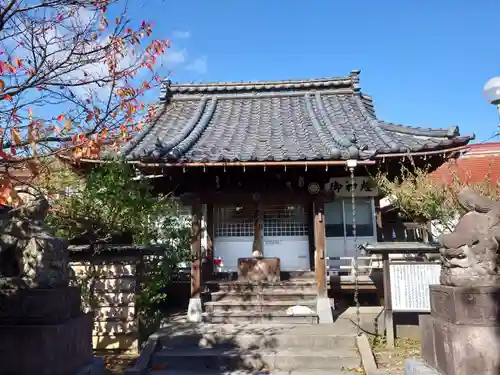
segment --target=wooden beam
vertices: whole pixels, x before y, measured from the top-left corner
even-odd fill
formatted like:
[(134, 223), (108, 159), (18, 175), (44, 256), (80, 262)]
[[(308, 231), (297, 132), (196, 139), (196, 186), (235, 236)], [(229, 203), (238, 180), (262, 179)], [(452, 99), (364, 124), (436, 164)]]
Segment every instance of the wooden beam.
[[(205, 190), (204, 192), (200, 192), (199, 194), (204, 202), (211, 202), (218, 205), (227, 205), (231, 206), (237, 204), (247, 205), (255, 204), (254, 194), (250, 192), (233, 192), (229, 191), (219, 192), (210, 192)], [(306, 204), (310, 199), (311, 195), (306, 191), (295, 191), (288, 193), (285, 187), (282, 191), (274, 192), (267, 192), (260, 194), (259, 201), (260, 205), (298, 204)], [(183, 196), (182, 201), (189, 202), (198, 198), (196, 194)]]
[[(134, 161), (127, 162), (142, 167), (282, 167), (287, 166), (291, 167), (320, 166), (347, 166), (347, 160), (327, 160), (305, 161), (279, 161), (273, 162), (269, 161), (265, 162), (251, 162), (253, 161), (245, 162), (189, 162), (185, 163), (179, 162), (180, 163), (157, 162), (145, 162), (135, 160)], [(358, 160), (358, 165), (375, 165), (377, 161), (373, 160)], [(103, 163), (103, 161), (97, 161), (94, 159), (80, 159), (80, 161), (99, 163)], [(414, 154), (401, 154), (405, 156), (412, 155)]]
[(192, 229), (191, 252), (192, 256), (191, 275), (191, 298), (199, 298), (201, 294), (201, 232), (201, 228), (202, 206), (200, 200), (193, 202), (192, 207)]
[(315, 250), (315, 270), (318, 296), (327, 296), (326, 271), (326, 251), (325, 244), (326, 246), (325, 231), (324, 206), (324, 201), (323, 197), (317, 197), (314, 203), (314, 228)]

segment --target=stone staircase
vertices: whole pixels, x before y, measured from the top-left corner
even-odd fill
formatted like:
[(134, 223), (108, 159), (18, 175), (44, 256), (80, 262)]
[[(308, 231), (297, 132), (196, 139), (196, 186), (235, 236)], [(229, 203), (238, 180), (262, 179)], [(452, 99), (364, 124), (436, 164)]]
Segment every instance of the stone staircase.
[(166, 326), (159, 333), (159, 348), (151, 357), (151, 372), (156, 375), (179, 374), (185, 375), (204, 374), (208, 375), (223, 374), (263, 374), (330, 375), (355, 374), (354, 370), (360, 366), (360, 360), (355, 348), (355, 336), (348, 325), (331, 325), (257, 324), (210, 324), (204, 323), (196, 325), (185, 323)]
[[(211, 301), (205, 303), (204, 321), (210, 323), (278, 323), (301, 324), (313, 324), (318, 323), (318, 317), (316, 313), (316, 292), (314, 280), (303, 278), (272, 283), (264, 282), (241, 282), (233, 281), (214, 284), (211, 295)], [(286, 310), (295, 305), (305, 306), (312, 310), (312, 313), (288, 315)]]
[[(361, 362), (355, 346), (356, 331), (354, 326), (344, 321), (338, 321), (332, 324), (319, 324), (316, 312), (316, 283), (309, 275), (302, 275), (288, 280), (274, 283), (226, 282), (210, 283), (211, 301), (205, 303), (204, 323), (187, 323), (183, 317), (170, 322), (152, 336), (142, 351), (140, 361), (144, 364), (143, 369), (124, 373), (128, 375), (148, 373), (155, 375), (219, 375), (223, 374), (284, 375), (331, 375), (356, 374), (355, 369), (359, 369)], [(313, 311), (309, 314), (288, 315), (285, 310), (294, 305), (307, 306)]]

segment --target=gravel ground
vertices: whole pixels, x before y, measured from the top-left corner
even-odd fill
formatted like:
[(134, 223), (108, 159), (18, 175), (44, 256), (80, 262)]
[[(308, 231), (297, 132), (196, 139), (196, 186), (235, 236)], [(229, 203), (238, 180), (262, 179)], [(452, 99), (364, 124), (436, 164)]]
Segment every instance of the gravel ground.
[(402, 375), (404, 368), (404, 360), (410, 358), (420, 358), (421, 354), (420, 349), (420, 342), (413, 340), (404, 339), (406, 340), (396, 340), (394, 349), (389, 349), (385, 347), (385, 343), (372, 342), (372, 348), (379, 368), (384, 370), (387, 375)]

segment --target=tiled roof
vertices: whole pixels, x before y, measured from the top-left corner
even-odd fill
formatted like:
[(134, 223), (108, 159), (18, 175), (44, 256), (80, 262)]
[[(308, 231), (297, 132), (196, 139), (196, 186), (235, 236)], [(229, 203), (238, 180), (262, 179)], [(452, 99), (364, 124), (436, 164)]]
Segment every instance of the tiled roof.
[(418, 128), (394, 124), (377, 119), (371, 97), (361, 93), (359, 86), (359, 71), (352, 71), (349, 76), (339, 78), (243, 83), (179, 84), (165, 83), (158, 116), (120, 152), (128, 159), (178, 162), (291, 161), (370, 159), (377, 155), (438, 150), (465, 145), (472, 137), (460, 137), (458, 126), (445, 129)]
[(431, 174), (433, 177), (440, 180), (445, 183), (450, 184), (457, 178), (463, 182), (473, 184), (482, 182), (489, 178), (492, 183), (496, 183), (500, 182), (500, 142), (490, 142), (492, 143), (474, 144), (470, 145), (465, 153), (455, 160), (451, 160), (443, 164)]

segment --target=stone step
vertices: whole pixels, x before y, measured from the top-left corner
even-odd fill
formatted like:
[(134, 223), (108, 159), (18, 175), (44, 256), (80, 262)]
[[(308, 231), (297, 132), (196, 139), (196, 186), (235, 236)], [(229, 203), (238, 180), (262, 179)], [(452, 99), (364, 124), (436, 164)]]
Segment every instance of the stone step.
[(269, 370), (293, 370), (306, 369), (325, 370), (355, 368), (360, 366), (360, 359), (355, 349), (315, 350), (306, 349), (288, 350), (247, 350), (235, 349), (231, 350), (223, 349), (196, 349), (183, 350), (175, 349), (163, 349), (152, 355), (151, 368), (156, 369), (197, 371), (216, 370), (222, 371), (239, 370), (256, 371), (264, 369)]
[(309, 294), (316, 293), (316, 285), (315, 281), (294, 281), (266, 282), (244, 282), (233, 281), (229, 282), (219, 282), (214, 291), (233, 292), (258, 292), (267, 291), (271, 292), (278, 291), (286, 291), (296, 293), (304, 293)]
[(350, 335), (355, 338), (356, 330), (353, 325), (346, 322), (339, 322), (337, 321), (332, 324), (322, 325), (302, 325), (296, 326), (285, 324), (254, 324), (250, 325), (242, 324), (222, 324), (194, 323), (188, 322), (185, 320), (179, 319), (165, 324), (156, 332), (160, 336), (191, 335), (203, 335), (207, 333), (212, 333), (229, 334), (234, 335), (238, 334), (261, 335), (326, 335), (330, 336), (337, 335)]
[[(159, 337), (160, 345), (165, 348), (184, 348), (189, 347), (212, 348), (237, 348), (249, 350), (258, 348), (277, 349), (307, 348), (312, 349), (335, 349), (339, 347), (347, 348), (355, 346), (355, 335), (354, 330), (337, 330), (337, 332), (325, 329), (324, 325), (302, 325), (298, 326), (290, 325), (271, 325), (253, 324), (247, 325), (207, 324), (203, 326), (188, 326), (181, 328), (161, 330)], [(321, 332), (316, 328), (322, 328)]]
[[(359, 371), (348, 371), (347, 369), (313, 370), (301, 369), (303, 370), (274, 370), (270, 371), (264, 370), (260, 371), (248, 370), (244, 370), (224, 371), (223, 375), (359, 375)], [(222, 374), (220, 370), (193, 371), (173, 370), (155, 370), (148, 373), (152, 375), (220, 375)]]
[(254, 314), (255, 313), (264, 313), (281, 312), (285, 313), (288, 308), (297, 305), (305, 306), (314, 311), (316, 310), (316, 300), (311, 301), (274, 301), (260, 302), (238, 301), (226, 301), (208, 302), (204, 304), (205, 311), (209, 313), (233, 313), (237, 312), (240, 313), (245, 312)]
[(319, 323), (319, 319), (316, 314), (306, 315), (295, 315), (291, 316), (281, 312), (273, 312), (269, 313), (257, 312), (253, 312), (220, 313), (209, 313), (207, 312), (203, 314), (203, 321), (209, 323), (221, 323), (225, 324), (230, 323), (249, 323), (253, 324), (258, 323), (273, 323), (296, 324), (315, 324)]
[(265, 290), (261, 292), (244, 292), (236, 292), (232, 291), (228, 292), (221, 291), (212, 293), (211, 298), (213, 302), (222, 301), (247, 301), (251, 302), (258, 301), (279, 301), (284, 300), (291, 301), (316, 301), (316, 292), (309, 293), (286, 291), (279, 290), (277, 291), (269, 291)]
[(291, 280), (303, 280), (314, 281), (316, 277), (316, 275), (314, 271), (291, 271), (289, 272), (282, 272), (280, 276), (282, 280), (286, 281)]

